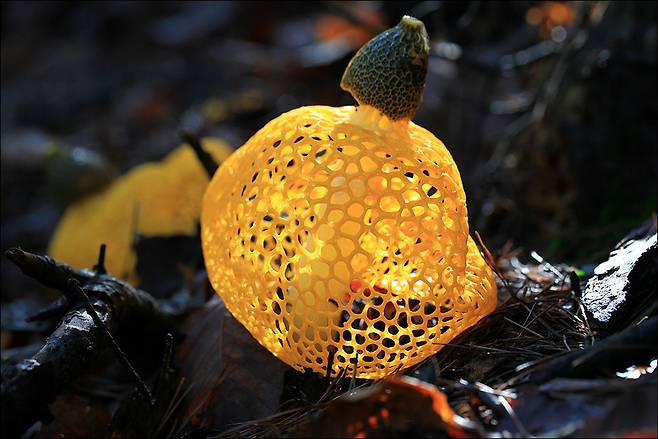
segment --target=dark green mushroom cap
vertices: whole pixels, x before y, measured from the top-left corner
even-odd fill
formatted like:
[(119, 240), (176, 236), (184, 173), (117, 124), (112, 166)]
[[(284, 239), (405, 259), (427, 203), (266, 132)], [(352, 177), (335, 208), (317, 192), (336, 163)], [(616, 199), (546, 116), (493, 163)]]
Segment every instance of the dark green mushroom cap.
[(429, 39), (423, 23), (418, 19), (405, 15), (398, 25), (376, 36), (362, 47), (351, 60), (344, 73), (341, 82), (341, 88), (351, 93), (360, 105), (371, 105), (393, 120), (411, 119), (420, 103), (425, 83), (429, 48)]

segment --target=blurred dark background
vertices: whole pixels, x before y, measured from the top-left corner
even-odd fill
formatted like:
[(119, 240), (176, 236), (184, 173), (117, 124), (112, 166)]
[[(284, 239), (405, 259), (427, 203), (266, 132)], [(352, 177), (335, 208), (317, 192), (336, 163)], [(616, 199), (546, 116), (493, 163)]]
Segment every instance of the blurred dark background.
[[(2, 146), (2, 251), (14, 245), (42, 253), (66, 204), (105, 185), (112, 177), (144, 161), (157, 160), (179, 144), (178, 132), (182, 128), (222, 138), (236, 149), (258, 129), (282, 112), (304, 105), (350, 105), (353, 99), (338, 87), (342, 71), (357, 48), (407, 14), (423, 19), (433, 42), (424, 101), (414, 121), (430, 130), (448, 146), (460, 168), (468, 197), (471, 230), (478, 230), (492, 251), (500, 251), (508, 242), (551, 260), (582, 266), (600, 261), (620, 238), (656, 211), (657, 140), (656, 131), (656, 2), (419, 2), (84, 2), (2, 2), (1, 122)], [(4, 301), (23, 294), (27, 281), (2, 259), (2, 295)]]

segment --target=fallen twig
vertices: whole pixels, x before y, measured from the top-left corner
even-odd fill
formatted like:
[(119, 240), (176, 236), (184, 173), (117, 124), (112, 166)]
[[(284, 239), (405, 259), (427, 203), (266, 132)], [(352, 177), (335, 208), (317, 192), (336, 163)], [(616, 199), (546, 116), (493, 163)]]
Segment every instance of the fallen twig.
[[(76, 270), (47, 256), (36, 255), (14, 247), (5, 253), (24, 273), (45, 285), (60, 290), (67, 298), (69, 309), (60, 321), (59, 325), (46, 341), (44, 345), (32, 358), (26, 359), (14, 366), (3, 366), (1, 387), (3, 422), (2, 437), (17, 437), (36, 421), (50, 421), (48, 406), (60, 392), (75, 381), (80, 375), (105, 359), (111, 344), (103, 329), (107, 328), (108, 333), (116, 335), (121, 328), (129, 327), (136, 321), (140, 321), (140, 328), (146, 328), (139, 334), (148, 337), (161, 333), (160, 339), (164, 341), (164, 334), (173, 327), (172, 319), (150, 295), (122, 281), (108, 275), (96, 274), (86, 270)], [(69, 282), (83, 286), (89, 301), (87, 307), (70, 286)], [(131, 340), (139, 345), (139, 338)]]

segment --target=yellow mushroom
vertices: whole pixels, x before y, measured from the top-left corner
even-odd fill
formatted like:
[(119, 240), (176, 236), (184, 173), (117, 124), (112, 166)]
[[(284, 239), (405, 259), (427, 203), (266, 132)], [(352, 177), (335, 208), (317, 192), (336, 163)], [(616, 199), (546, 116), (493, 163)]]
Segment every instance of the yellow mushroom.
[[(194, 235), (197, 231), (203, 194), (209, 180), (207, 174), (189, 146), (181, 145), (160, 162), (146, 163), (134, 168), (101, 192), (86, 198), (70, 206), (63, 215), (51, 239), (49, 250), (50, 255), (77, 268), (90, 268), (97, 262), (100, 243), (107, 243), (106, 268), (112, 274), (137, 284), (136, 257), (133, 247), (135, 235), (156, 236)], [(218, 161), (224, 161), (233, 152), (230, 147), (217, 139), (207, 138), (202, 140), (205, 148)]]
[(496, 308), (496, 288), (492, 274), (469, 235), (465, 195), (457, 167), (443, 143), (426, 130), (410, 121), (419, 103), (424, 85), (429, 45), (423, 22), (405, 16), (398, 25), (374, 38), (358, 52), (347, 67), (341, 86), (352, 94), (360, 105), (344, 107), (311, 106), (299, 108), (277, 117), (262, 128), (218, 169), (204, 196), (201, 219), (204, 259), (212, 285), (235, 317), (274, 355), (300, 371), (306, 368), (325, 374), (331, 357), (333, 374), (344, 368), (362, 378), (378, 378), (413, 365), (436, 353), (443, 345)]

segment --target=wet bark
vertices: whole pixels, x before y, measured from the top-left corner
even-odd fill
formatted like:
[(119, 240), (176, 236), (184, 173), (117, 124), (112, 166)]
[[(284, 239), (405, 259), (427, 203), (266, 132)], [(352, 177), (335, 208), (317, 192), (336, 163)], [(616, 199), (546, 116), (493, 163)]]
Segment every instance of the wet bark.
[[(36, 255), (17, 249), (10, 249), (6, 254), (25, 274), (39, 281), (46, 286), (60, 290), (66, 298), (67, 305), (59, 324), (40, 350), (33, 356), (13, 366), (2, 364), (2, 437), (18, 437), (36, 421), (48, 422), (51, 418), (47, 405), (54, 401), (58, 394), (73, 382), (84, 372), (108, 359), (108, 355), (112, 349), (113, 337), (127, 327), (134, 328), (137, 321), (143, 333), (135, 331), (133, 343), (139, 344), (141, 340), (160, 334), (163, 341), (166, 333), (172, 330), (174, 321), (149, 294), (109, 275), (82, 270), (76, 270), (49, 257)], [(75, 293), (71, 285), (77, 282), (90, 301), (85, 307), (85, 300)]]

